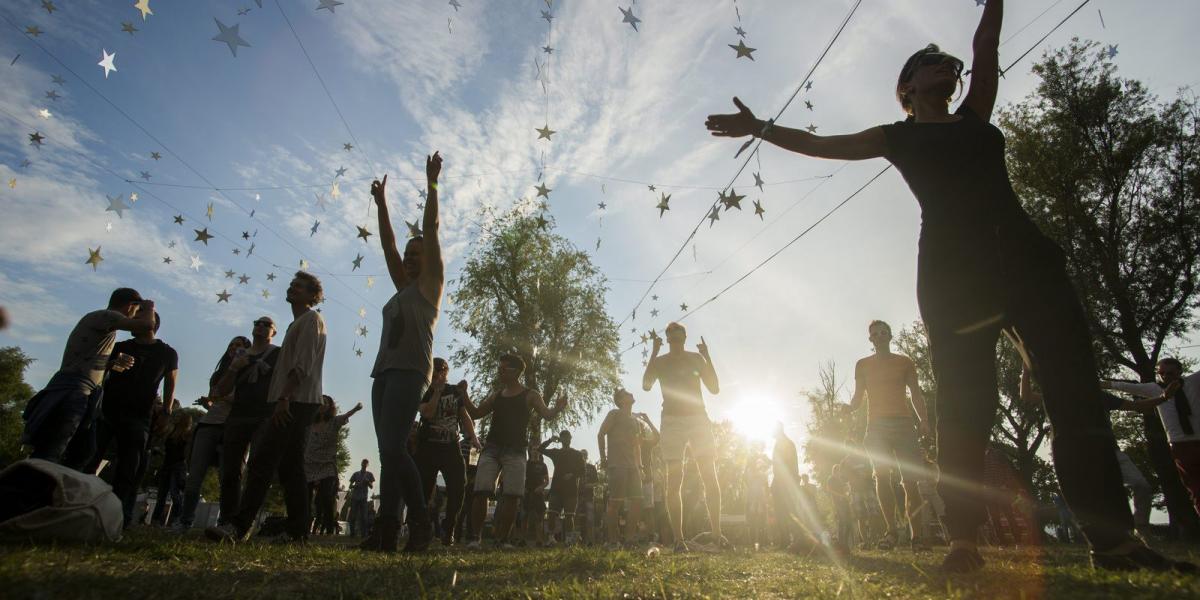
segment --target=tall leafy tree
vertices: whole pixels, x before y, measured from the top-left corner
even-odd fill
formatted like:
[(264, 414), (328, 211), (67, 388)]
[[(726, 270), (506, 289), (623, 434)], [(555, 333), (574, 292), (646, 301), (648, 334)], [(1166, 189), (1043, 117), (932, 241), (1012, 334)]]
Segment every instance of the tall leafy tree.
[[(1163, 104), (1137, 80), (1121, 79), (1097, 43), (1074, 41), (1068, 46), (1048, 54), (1033, 67), (1041, 82), (1026, 99), (1001, 111), (1000, 123), (1008, 139), (1008, 165), (1016, 191), (1039, 226), (1065, 249), (1070, 274), (1087, 310), (1103, 370), (1115, 376), (1123, 366), (1143, 381), (1152, 381), (1154, 365), (1174, 340), (1197, 324), (1196, 309), (1200, 303), (1196, 285), (1200, 264), (1200, 117), (1195, 99), (1182, 96)], [(1198, 521), (1176, 476), (1160, 421), (1152, 414), (1142, 420), (1149, 458), (1162, 484), (1171, 523), (1195, 532)]]
[(17, 347), (0, 347), (0, 468), (26, 457), (19, 440), (24, 426), (22, 414), (26, 403), (35, 392), (23, 379), (24, 370), (34, 361)]
[(541, 214), (532, 214), (528, 205), (519, 205), (493, 222), (488, 236), (478, 241), (468, 257), (451, 295), (450, 322), (456, 329), (466, 332), (470, 340), (454, 345), (453, 360), (474, 378), (476, 392), (490, 390), (495, 378), (498, 357), (508, 352), (522, 356), (527, 366), (524, 385), (539, 391), (548, 404), (563, 395), (570, 400), (570, 407), (558, 419), (565, 425), (577, 425), (609, 404), (613, 390), (618, 386), (618, 331), (606, 308), (607, 281), (584, 252), (553, 231), (553, 222)]

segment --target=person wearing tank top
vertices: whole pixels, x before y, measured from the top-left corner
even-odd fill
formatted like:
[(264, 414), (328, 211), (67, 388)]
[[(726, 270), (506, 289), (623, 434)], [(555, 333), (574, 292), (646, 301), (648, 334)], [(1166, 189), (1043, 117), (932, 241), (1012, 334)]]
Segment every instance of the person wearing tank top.
[(1097, 367), (1084, 310), (1067, 275), (1063, 250), (1042, 234), (1021, 206), (1007, 175), (1004, 134), (990, 122), (998, 89), (1000, 69), (998, 52), (1004, 0), (987, 0), (974, 36), (970, 86), (958, 109), (950, 113), (950, 104), (962, 81), (963, 62), (932, 44), (911, 56), (900, 71), (895, 90), (907, 120), (846, 135), (822, 136), (760, 120), (735, 96), (738, 113), (709, 116), (705, 124), (715, 137), (754, 136), (784, 149), (816, 157), (841, 160), (887, 159), (898, 169), (920, 204), (922, 215), (917, 278), (918, 305), (929, 336), (934, 374), (938, 384), (937, 431), (940, 478), (937, 489), (944, 500), (951, 548), (942, 565), (944, 572), (970, 572), (984, 567), (974, 541), (986, 515), (981, 495), (984, 458), (998, 403), (994, 348), (1001, 331), (1010, 336), (1042, 377), (1046, 409), (1054, 431), (1053, 456), (1064, 498), (1078, 519), (1091, 546), (1091, 564), (1104, 569), (1195, 570), (1194, 564), (1170, 560), (1147, 547), (1133, 532), (1133, 520), (1123, 491), (1115, 440), (1101, 405), (1093, 401), (1100, 393)]
[[(906, 356), (892, 353), (890, 347), (892, 336), (891, 327), (885, 322), (876, 319), (868, 327), (869, 338), (875, 349), (874, 355), (858, 360), (855, 369), (855, 390), (848, 411), (854, 411), (862, 405), (864, 396), (868, 401), (868, 423), (865, 444), (875, 473), (877, 496), (887, 529), (878, 545), (881, 550), (892, 550), (897, 542), (895, 515), (897, 508), (903, 508), (908, 518), (909, 538), (914, 549), (925, 549), (926, 542), (915, 536), (913, 511), (918, 505), (917, 483), (924, 477), (918, 435), (929, 435), (926, 407), (913, 361)], [(901, 507), (895, 495), (895, 477), (902, 483), (905, 495)], [(911, 405), (905, 388), (911, 393)]]
[(429, 547), (433, 532), (418, 467), (408, 449), (407, 442), (421, 401), (431, 379), (433, 337), (444, 287), (444, 268), (439, 240), (438, 183), (443, 158), (436, 152), (426, 160), (427, 196), (422, 221), (423, 233), (407, 240), (403, 256), (399, 253), (387, 206), (386, 192), (387, 176), (372, 182), (371, 193), (378, 210), (379, 237), (389, 274), (396, 291), (382, 309), (383, 321), (380, 344), (372, 372), (372, 410), (380, 457), (380, 506), (374, 529), (360, 547), (366, 550), (392, 552), (396, 551), (402, 500), (408, 508), (409, 537), (404, 552), (423, 552)]
[(467, 412), (474, 420), (490, 416), (489, 430), (477, 463), (470, 516), (470, 531), (476, 537), (467, 544), (468, 549), (480, 549), (488, 501), (496, 495), (497, 480), (503, 476), (501, 495), (497, 505), (493, 530), (496, 543), (507, 549), (512, 548), (509, 538), (525, 488), (526, 449), (529, 443), (532, 412), (547, 420), (552, 420), (568, 407), (568, 401), (560, 395), (552, 408), (548, 408), (539, 393), (522, 385), (521, 379), (526, 367), (524, 360), (517, 355), (509, 354), (500, 357), (497, 384), (498, 389), (490, 394), (476, 407), (467, 399)]

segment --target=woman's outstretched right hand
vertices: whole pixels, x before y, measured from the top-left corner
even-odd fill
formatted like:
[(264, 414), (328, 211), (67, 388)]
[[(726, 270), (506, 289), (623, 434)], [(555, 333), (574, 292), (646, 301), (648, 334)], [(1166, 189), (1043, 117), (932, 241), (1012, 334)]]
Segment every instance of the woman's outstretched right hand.
[(758, 134), (762, 128), (762, 124), (755, 116), (752, 111), (741, 102), (739, 98), (734, 97), (733, 102), (738, 109), (738, 113), (709, 115), (705, 123), (706, 127), (714, 136), (725, 137), (741, 137)]
[(376, 203), (381, 204), (386, 202), (386, 185), (388, 176), (386, 173), (381, 181), (379, 180), (374, 180), (371, 185), (370, 192)]

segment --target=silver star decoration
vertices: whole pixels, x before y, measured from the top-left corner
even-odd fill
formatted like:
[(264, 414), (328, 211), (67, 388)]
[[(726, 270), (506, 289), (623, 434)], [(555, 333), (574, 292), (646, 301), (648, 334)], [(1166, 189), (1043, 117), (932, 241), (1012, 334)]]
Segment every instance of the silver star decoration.
[(247, 257), (248, 257), (253, 254), (254, 250), (255, 250), (256, 246), (253, 242), (247, 252)]
[(352, 271), (359, 269), (361, 265), (361, 261), (365, 258), (359, 253), (357, 253), (356, 258), (352, 262), (353, 264)]
[(810, 133), (815, 133), (817, 130), (817, 126), (813, 125), (815, 124), (810, 123), (805, 129)]
[(539, 214), (536, 220), (537, 227), (541, 230), (545, 230), (548, 224), (548, 222), (543, 215)]
[(754, 203), (755, 211), (755, 215), (760, 217), (760, 220), (763, 220), (763, 215), (765, 211), (760, 201), (761, 200), (755, 200)]
[(335, 175), (335, 177), (340, 177), (344, 175), (346, 173), (347, 169), (344, 167), (340, 167), (336, 170)]
[(243, 16), (249, 13), (251, 9), (247, 8), (242, 8), (237, 11), (237, 15), (239, 16)]
[(540, 197), (544, 197), (548, 198), (549, 194), (553, 189), (546, 187), (544, 184), (540, 183), (534, 188), (538, 191), (537, 196)]
[(337, 0), (319, 0), (319, 4), (315, 10), (326, 9), (331, 13), (335, 13), (335, 7), (344, 4), (344, 3)]
[(130, 22), (122, 22), (121, 28), (123, 32), (126, 32), (132, 35), (139, 30)]
[(139, 198), (138, 194), (136, 192), (130, 194), (130, 198), (131, 202), (137, 202)]
[(269, 299), (270, 295), (270, 294), (269, 290), (264, 288), (261, 293), (262, 297), (265, 299)]
[(716, 206), (714, 206), (711, 213), (707, 217), (710, 221), (710, 228), (712, 227), (716, 220), (719, 220), (720, 209)]
[(1110, 45), (1105, 49), (1105, 53), (1108, 59), (1113, 59), (1118, 53), (1118, 45)]
[(237, 55), (237, 50), (238, 46), (251, 47), (239, 34), (240, 23), (228, 28), (219, 19), (213, 18), (219, 28), (219, 33), (211, 40), (227, 44), (235, 59)]
[(811, 80), (806, 83), (805, 88), (806, 91), (810, 91), (812, 89), (813, 83)]
[(318, 192), (314, 194), (316, 201), (317, 205), (323, 212), (326, 208), (326, 200), (325, 196), (323, 192)]
[[(111, 222), (107, 222), (105, 226), (106, 233), (107, 232), (111, 232), (113, 228), (112, 224)], [(10, 187), (12, 187), (11, 184)]]
[(144, 22), (146, 21), (148, 15), (154, 15), (149, 6), (150, 0), (138, 0), (135, 4), (135, 8), (140, 11)]
[(660, 201), (656, 207), (660, 210), (660, 219), (666, 211), (670, 210), (669, 206), (669, 202), (671, 195), (666, 194), (662, 193)]
[(207, 232), (207, 228), (206, 227), (201, 230), (194, 230), (196, 236), (194, 241), (199, 241), (203, 243), (207, 246), (208, 244), (208, 240), (214, 237)]
[(150, 155), (152, 159), (156, 161), (161, 159), (161, 155), (159, 152), (153, 151)]
[(656, 186), (652, 184), (651, 184), (647, 186), (649, 191), (654, 192), (656, 191)]
[(299, 262), (299, 269), (303, 271), (305, 271), (308, 269), (309, 265), (308, 261), (305, 259), (301, 259)]
[(242, 236), (244, 240), (248, 240), (250, 239), (250, 235), (248, 231), (242, 231)]
[(52, 82), (57, 85), (62, 86), (65, 84), (65, 78), (58, 75), (52, 75)]
[(236, 255), (234, 256), (240, 255), (240, 249), (238, 248), (233, 248), (232, 250), (232, 254)]
[(184, 217), (181, 215), (177, 215), (173, 217), (174, 223), (177, 224), (182, 225), (184, 222)]
[(659, 313), (660, 312), (656, 309), (652, 309), (650, 312), (651, 316), (653, 317), (657, 317)]
[(224, 274), (226, 279), (232, 279), (235, 275), (236, 273), (232, 270), (228, 270), (224, 272)]
[(601, 201), (598, 205), (599, 210), (605, 210), (607, 206), (606, 207), (606, 203), (602, 202)]
[(686, 311), (688, 310), (688, 306), (686, 303), (682, 303), (680, 306), (681, 311), (687, 312)]
[(148, 181), (151, 179), (151, 175), (149, 172), (145, 171), (141, 171), (140, 173), (140, 177), (144, 180)]
[(355, 349), (355, 353), (357, 357), (361, 357), (363, 356), (363, 352), (362, 349)]
[(41, 135), (39, 131), (35, 131), (35, 132), (29, 135), (30, 144), (40, 149), (44, 142), (45, 136)]
[(549, 11), (543, 10), (541, 12), (541, 18), (547, 21), (548, 24), (550, 24), (553, 18)]
[(752, 48), (745, 45), (743, 40), (739, 40), (738, 45), (727, 45), (736, 51), (736, 58), (746, 57), (753, 61), (754, 59), (752, 54), (757, 48)]
[(106, 208), (106, 212), (116, 212), (119, 218), (123, 218), (123, 211), (129, 209), (130, 207), (124, 203), (123, 195), (119, 195), (115, 197), (105, 195), (109, 202), (109, 206)]
[(97, 64), (103, 68), (105, 77), (107, 79), (110, 72), (117, 71), (115, 64), (115, 53), (109, 54), (106, 49), (102, 49), (102, 60)]
[(414, 238), (417, 237), (422, 236), (422, 232), (417, 222), (409, 222), (405, 221), (409, 231), (410, 237)]
[(190, 257), (190, 267), (194, 270), (198, 271), (202, 263), (199, 256), (194, 255)]
[(374, 287), (375, 283), (375, 277), (371, 276), (369, 276), (366, 281), (366, 285), (368, 289), (372, 289)]
[(35, 25), (33, 26), (27, 26), (25, 32), (29, 36), (36, 37), (40, 36), (43, 32), (40, 28)]
[(318, 229), (320, 224), (320, 220), (315, 220), (310, 230), (310, 237), (312, 237), (316, 233)]
[(622, 22), (630, 24), (633, 29), (637, 32), (637, 25), (641, 20), (634, 15), (632, 9), (632, 5), (627, 9), (618, 7), (621, 12), (622, 12), (623, 16)]
[(367, 328), (363, 325), (356, 326), (356, 334), (362, 337), (366, 337), (368, 332)]
[(272, 272), (267, 274), (267, 280), (269, 281), (273, 281), (276, 279), (276, 275)]
[(95, 250), (88, 248), (89, 257), (85, 264), (91, 265), (95, 273), (100, 262), (104, 260), (100, 252), (101, 248), (99, 245)]
[(742, 38), (746, 38), (746, 31), (742, 28), (739, 26), (734, 26), (735, 31), (738, 36)]
[(42, 0), (41, 3), (42, 7), (46, 10), (48, 14), (52, 14), (56, 9), (54, 3), (50, 0)]
[(548, 124), (541, 128), (537, 128), (535, 129), (539, 134), (537, 139), (545, 139), (550, 140), (552, 135), (557, 132), (554, 130), (549, 129)]
[(357, 237), (362, 239), (365, 242), (367, 242), (369, 236), (373, 234), (367, 230), (364, 226), (356, 226), (358, 230)]
[(652, 301), (658, 301), (659, 297), (657, 295), (653, 295), (652, 297)]
[(804, 103), (807, 109), (811, 111), (814, 109), (814, 105), (811, 101), (805, 100)]
[(163, 263), (167, 264), (171, 264), (173, 262), (172, 261), (171, 257), (163, 257)]
[(343, 147), (345, 151), (350, 151), (352, 150), (354, 146), (350, 143), (345, 143), (344, 142)]
[(366, 314), (366, 312), (365, 307), (360, 307), (359, 311), (358, 309), (358, 314), (360, 318), (365, 318)]
[(175, 240), (171, 240), (168, 244), (168, 248), (175, 248), (177, 244)]
[(54, 90), (50, 90), (45, 93), (45, 97), (53, 101), (57, 101), (61, 96)]
[(218, 298), (217, 303), (223, 302), (228, 303), (231, 294), (226, 291), (228, 290), (224, 290), (221, 292), (216, 294)]
[(248, 284), (250, 277), (244, 274), (242, 274), (242, 275), (238, 277), (239, 284)]
[(340, 198), (341, 194), (340, 189), (340, 183), (335, 181), (332, 185), (330, 193), (331, 197), (335, 200)]
[(457, 1), (459, 0), (450, 0), (449, 5), (454, 8), (456, 12), (460, 9), (462, 5)]
[(764, 183), (761, 177), (759, 172), (755, 172), (753, 175), (755, 180), (755, 186), (758, 187), (761, 192), (763, 187)]
[(23, 159), (20, 165), (22, 169), (23, 168), (27, 168), (32, 165), (32, 162), (27, 159)]

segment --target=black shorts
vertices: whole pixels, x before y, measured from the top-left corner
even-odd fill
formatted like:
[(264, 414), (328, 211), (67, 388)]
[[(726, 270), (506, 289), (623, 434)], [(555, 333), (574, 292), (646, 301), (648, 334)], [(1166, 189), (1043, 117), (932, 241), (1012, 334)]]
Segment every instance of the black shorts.
[(577, 508), (579, 497), (579, 491), (577, 487), (572, 486), (568, 486), (558, 490), (551, 490), (549, 505), (549, 512), (556, 513), (575, 513)]

